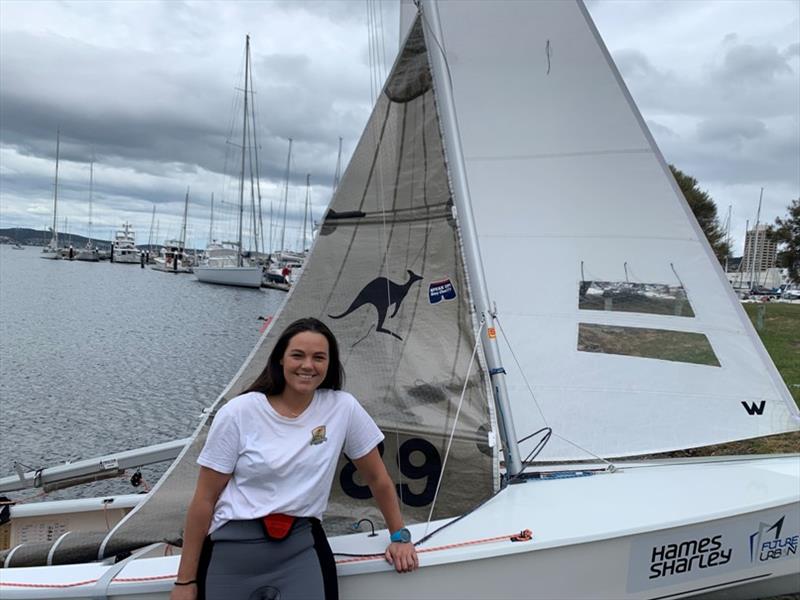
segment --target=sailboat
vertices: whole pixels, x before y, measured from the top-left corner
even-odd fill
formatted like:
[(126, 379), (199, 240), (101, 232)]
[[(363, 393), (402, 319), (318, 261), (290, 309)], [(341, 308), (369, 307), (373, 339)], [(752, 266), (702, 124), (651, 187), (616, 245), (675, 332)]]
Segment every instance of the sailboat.
[(54, 194), (53, 203), (53, 223), (51, 231), (52, 235), (50, 242), (42, 248), (41, 258), (56, 260), (61, 259), (61, 252), (58, 246), (57, 217), (58, 178), (59, 157), (60, 143), (60, 129), (57, 133), (56, 159), (55, 168)]
[(99, 261), (99, 249), (94, 245), (92, 237), (92, 204), (93, 182), (93, 159), (90, 163), (89, 199), (88, 235), (88, 239), (84, 247), (79, 250), (76, 255), (76, 259), (80, 261), (95, 262)]
[[(249, 144), (251, 143), (250, 124), (252, 113), (248, 113), (250, 87), (252, 83), (252, 75), (250, 63), (250, 38), (247, 34), (245, 54), (244, 97), (243, 106), (242, 155), (239, 187), (238, 234), (236, 245), (218, 243), (209, 245), (205, 262), (194, 269), (195, 275), (200, 282), (251, 288), (261, 288), (262, 270), (258, 265), (244, 265), (242, 241), (245, 179), (245, 167), (247, 160)], [(251, 187), (254, 173), (251, 157), (250, 169)], [(255, 146), (255, 128), (252, 127), (252, 145)]]
[(160, 256), (155, 258), (151, 269), (164, 272), (176, 273), (192, 273), (193, 269), (191, 260), (186, 251), (186, 233), (188, 216), (189, 188), (187, 187), (184, 204), (184, 209), (180, 239), (176, 239), (166, 240), (161, 250)]
[[(195, 462), (216, 409), (254, 381), (282, 328), (300, 316), (314, 315), (328, 321), (339, 340), (350, 389), (387, 434), (382, 449), (420, 556), (420, 570), (401, 577), (383, 559), (388, 532), (353, 531), (349, 524), (380, 520), (350, 461), (341, 458), (325, 523), (337, 563), (341, 598), (567, 598), (664, 599), (694, 597), (760, 598), (799, 590), (800, 455), (651, 459), (638, 456), (800, 430), (797, 408), (736, 299), (582, 3), (557, 1), (464, 3), (421, 0), (419, 11), (404, 3), (402, 16), (413, 23), (330, 206), (301, 276), (251, 355), (149, 497), (77, 501), (84, 525), (94, 510), (105, 527), (77, 527), (55, 502), (44, 508), (11, 507), (9, 549), (0, 554), (0, 593), (6, 598), (113, 596), (167, 598), (175, 578), (183, 517), (198, 472)], [(21, 534), (27, 517), (49, 538), (23, 544)], [(509, 256), (524, 256), (537, 278), (522, 277)], [(588, 295), (619, 290), (621, 281), (633, 284), (601, 301)], [(548, 295), (537, 293), (543, 275), (551, 282)]]

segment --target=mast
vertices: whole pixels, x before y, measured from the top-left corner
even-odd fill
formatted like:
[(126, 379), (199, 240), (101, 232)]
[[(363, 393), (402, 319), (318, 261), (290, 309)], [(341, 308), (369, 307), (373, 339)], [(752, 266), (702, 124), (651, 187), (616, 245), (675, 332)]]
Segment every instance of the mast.
[(238, 248), (237, 257), (237, 267), (243, 266), (242, 255), (243, 214), (244, 206), (244, 189), (245, 167), (246, 152), (247, 132), (248, 121), (247, 117), (248, 103), (248, 77), (250, 52), (249, 47), (249, 33), (246, 37), (245, 69), (244, 105), (243, 118), (242, 145), (241, 171), (240, 176), (239, 203), (238, 228), (238, 233), (237, 244)]
[(763, 188), (762, 186), (760, 193), (756, 219), (755, 225), (753, 231), (753, 241), (751, 242), (750, 273), (750, 292), (755, 288), (755, 266), (756, 254), (758, 243), (758, 228), (760, 220), (760, 212), (762, 204), (763, 194)]
[(282, 224), (281, 241), (279, 249), (281, 253), (285, 248), (285, 237), (286, 221), (289, 189), (290, 171), (292, 147), (293, 138), (289, 138), (289, 148), (287, 158), (285, 185), (283, 203), (283, 211)]
[(731, 248), (730, 229), (731, 223), (732, 205), (729, 204), (725, 224), (725, 242), (728, 250), (727, 250), (725, 258), (724, 268), (727, 278), (729, 258), (731, 254)]
[(57, 219), (57, 203), (58, 181), (59, 156), (60, 148), (60, 129), (57, 129), (57, 142), (56, 157), (55, 174), (54, 191), (53, 224), (51, 242), (53, 248), (57, 250), (58, 246)]
[(338, 187), (341, 175), (342, 144), (342, 137), (338, 137), (338, 152), (336, 166), (333, 183), (333, 189), (332, 191), (334, 195)]
[(303, 227), (303, 234), (301, 246), (301, 252), (305, 252), (306, 247), (307, 235), (307, 219), (309, 207), (310, 191), (310, 174), (307, 174), (306, 181), (306, 192), (304, 212)]
[(211, 245), (213, 238), (213, 234), (214, 212), (214, 194), (212, 191), (211, 198), (210, 223), (209, 230), (209, 236), (207, 245)]
[(93, 158), (90, 163), (90, 171), (89, 194), (89, 206), (88, 229), (88, 238), (89, 238), (87, 243), (88, 247), (92, 247), (92, 207), (93, 185)]
[[(255, 110), (256, 105), (253, 97), (250, 108), (251, 122), (251, 132), (253, 143), (252, 148), (254, 155), (254, 161), (251, 165), (251, 179), (252, 181), (253, 171), (255, 172), (255, 178), (256, 192), (258, 204), (257, 209), (257, 226), (254, 218), (254, 233), (256, 240), (260, 237), (262, 250), (267, 253), (264, 236), (264, 232), (262, 206), (262, 197), (260, 187), (260, 181), (258, 151), (258, 145), (256, 139), (256, 131), (257, 133)], [(251, 69), (249, 74), (250, 86), (250, 93), (254, 96), (254, 88)], [(258, 253), (258, 241), (256, 242), (256, 250)]]
[(181, 250), (185, 255), (186, 241), (186, 236), (188, 213), (188, 209), (189, 193), (190, 189), (187, 185), (187, 190), (185, 198), (185, 202), (183, 219), (181, 235)]
[[(431, 44), (428, 51), (435, 89), (440, 100), (439, 108), (445, 146), (445, 153), (449, 162), (454, 200), (463, 237), (466, 268), (472, 282), (473, 300), (477, 310), (486, 321), (486, 326), (481, 330), (482, 344), (494, 392), (501, 434), (504, 444), (507, 474), (512, 476), (523, 470), (506, 386), (506, 374), (502, 364), (495, 333), (494, 314), (484, 273), (476, 226), (472, 209), (471, 200), (454, 101), (443, 48), (437, 44)], [(433, 0), (421, 0), (420, 7), (430, 34), (437, 40), (443, 40), (437, 3)]]
[(148, 250), (152, 252), (153, 237), (155, 217), (156, 211), (156, 205), (153, 201), (153, 207), (149, 232), (148, 243)]

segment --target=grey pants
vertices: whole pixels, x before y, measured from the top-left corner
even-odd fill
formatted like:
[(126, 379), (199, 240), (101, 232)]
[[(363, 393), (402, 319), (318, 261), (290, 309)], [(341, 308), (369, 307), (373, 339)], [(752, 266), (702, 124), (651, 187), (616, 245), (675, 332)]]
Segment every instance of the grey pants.
[(279, 541), (271, 540), (266, 536), (261, 520), (231, 521), (210, 535), (203, 547), (198, 575), (200, 597), (209, 600), (339, 600), (334, 559), (319, 520), (311, 518), (298, 518), (287, 538)]

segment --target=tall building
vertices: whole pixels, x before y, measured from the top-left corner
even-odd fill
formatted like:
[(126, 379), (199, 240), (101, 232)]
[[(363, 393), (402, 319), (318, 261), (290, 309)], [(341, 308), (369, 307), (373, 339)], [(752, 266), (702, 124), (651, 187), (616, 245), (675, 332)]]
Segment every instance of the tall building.
[(762, 224), (746, 232), (744, 251), (742, 259), (742, 271), (748, 273), (752, 271), (760, 272), (775, 267), (777, 255), (777, 243), (773, 240), (768, 238), (767, 231), (767, 225)]

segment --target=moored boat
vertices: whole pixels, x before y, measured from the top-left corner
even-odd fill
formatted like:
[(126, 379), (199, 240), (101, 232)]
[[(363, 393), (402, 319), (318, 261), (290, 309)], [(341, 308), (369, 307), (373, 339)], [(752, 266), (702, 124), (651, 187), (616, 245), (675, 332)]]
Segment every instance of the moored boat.
[(135, 234), (129, 223), (125, 222), (122, 226), (122, 229), (115, 232), (115, 236), (112, 242), (111, 258), (111, 262), (123, 264), (140, 264), (140, 253), (135, 244)]

